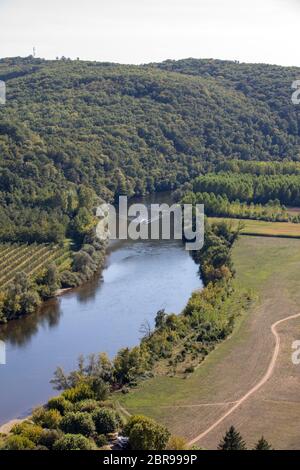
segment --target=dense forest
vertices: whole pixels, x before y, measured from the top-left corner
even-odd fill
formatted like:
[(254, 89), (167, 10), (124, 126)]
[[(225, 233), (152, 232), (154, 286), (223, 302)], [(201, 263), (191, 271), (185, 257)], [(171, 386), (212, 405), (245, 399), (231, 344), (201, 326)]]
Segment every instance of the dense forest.
[(0, 107), (0, 240), (55, 242), (67, 236), (80, 236), (83, 227), (89, 224), (91, 203), (97, 196), (109, 201), (119, 194), (131, 195), (177, 188), (181, 184), (206, 172), (213, 171), (225, 162), (234, 160), (292, 162), (299, 161), (299, 109), (291, 103), (291, 84), (299, 75), (299, 69), (216, 61), (188, 60), (140, 66), (132, 66), (67, 60), (47, 61), (30, 57), (4, 59), (0, 60), (0, 79), (7, 83), (7, 104)]
[(196, 192), (205, 192), (226, 195), (230, 201), (239, 200), (244, 202), (265, 203), (276, 200), (285, 205), (300, 205), (300, 175), (273, 175), (269, 176), (263, 175), (258, 176), (249, 174), (238, 174), (230, 172), (227, 173), (209, 174), (201, 176), (195, 179), (193, 183), (193, 190)]

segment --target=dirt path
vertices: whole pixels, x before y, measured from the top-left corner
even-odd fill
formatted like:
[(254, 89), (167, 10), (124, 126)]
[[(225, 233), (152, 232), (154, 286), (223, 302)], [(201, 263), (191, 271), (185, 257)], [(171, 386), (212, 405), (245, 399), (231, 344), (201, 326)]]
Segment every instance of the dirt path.
[(191, 446), (198, 442), (213, 430), (220, 424), (239, 407), (243, 403), (251, 396), (261, 388), (271, 377), (275, 368), (277, 360), (279, 355), (280, 349), (280, 337), (276, 329), (281, 324), (290, 320), (295, 319), (300, 317), (300, 313), (289, 316), (276, 322), (272, 324), (271, 329), (276, 341), (275, 347), (271, 361), (265, 374), (259, 382), (253, 387), (241, 398), (222, 416), (216, 421), (207, 429), (189, 442), (188, 445)]

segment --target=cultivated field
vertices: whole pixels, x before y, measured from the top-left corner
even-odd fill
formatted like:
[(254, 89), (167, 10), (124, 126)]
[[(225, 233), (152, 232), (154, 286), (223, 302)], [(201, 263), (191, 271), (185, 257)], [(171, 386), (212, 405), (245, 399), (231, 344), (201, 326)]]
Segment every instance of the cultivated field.
[(0, 244), (0, 289), (6, 288), (8, 284), (13, 281), (17, 273), (22, 271), (31, 277), (35, 277), (52, 262), (55, 262), (60, 269), (64, 269), (68, 265), (70, 257), (68, 249), (64, 247), (60, 247), (43, 244), (34, 244), (30, 245), (24, 244)]
[[(131, 413), (145, 413), (168, 425), (172, 432), (191, 440), (203, 433), (221, 417), (265, 376), (275, 348), (275, 339), (270, 326), (277, 321), (300, 312), (300, 241), (289, 239), (254, 237), (244, 237), (240, 238), (234, 250), (234, 261), (237, 272), (236, 284), (243, 289), (249, 289), (257, 300), (245, 316), (239, 320), (234, 333), (231, 338), (222, 343), (188, 379), (159, 377), (144, 382), (139, 388), (120, 399), (121, 404)], [(281, 343), (278, 358), (271, 378), (242, 404), (227, 418), (203, 438), (197, 441), (198, 446), (215, 449), (225, 431), (231, 424), (237, 426), (250, 447), (263, 435), (278, 449), (300, 449), (300, 366), (293, 365), (291, 358), (293, 341), (300, 339), (300, 318), (278, 324), (277, 330)]]
[(219, 218), (209, 218), (209, 221), (212, 222), (225, 221), (229, 223), (234, 227), (237, 227), (241, 223), (243, 228), (242, 227), (241, 233), (244, 235), (248, 235), (267, 236), (272, 237), (295, 238), (300, 238), (300, 224), (293, 223), (289, 222), (271, 222), (243, 219)]

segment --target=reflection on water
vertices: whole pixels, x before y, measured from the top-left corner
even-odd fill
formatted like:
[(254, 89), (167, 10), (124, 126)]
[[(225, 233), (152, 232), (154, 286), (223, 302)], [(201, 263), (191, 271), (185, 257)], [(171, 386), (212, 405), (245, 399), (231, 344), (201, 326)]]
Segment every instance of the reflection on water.
[(14, 320), (0, 327), (0, 338), (13, 345), (20, 346), (25, 346), (38, 331), (39, 326), (46, 326), (50, 328), (56, 327), (59, 323), (59, 320), (62, 313), (60, 307), (59, 301), (56, 299), (47, 302), (40, 310), (33, 314), (25, 317), (20, 320)]
[(14, 321), (0, 328), (0, 339), (6, 340), (7, 362), (5, 366), (0, 365), (0, 423), (28, 412), (32, 407), (47, 400), (54, 393), (49, 383), (55, 369), (59, 365), (70, 371), (75, 365), (77, 358), (81, 353), (86, 355), (95, 352), (106, 351), (112, 358), (120, 348), (137, 344), (140, 338), (139, 330), (142, 323), (147, 320), (153, 325), (156, 312), (163, 307), (168, 312), (179, 313), (185, 305), (192, 291), (200, 287), (201, 283), (198, 273), (198, 267), (178, 241), (115, 242), (110, 249), (106, 267), (101, 277), (97, 276), (89, 283), (74, 291), (68, 292), (58, 300), (53, 300), (46, 303), (40, 312), (18, 321)]

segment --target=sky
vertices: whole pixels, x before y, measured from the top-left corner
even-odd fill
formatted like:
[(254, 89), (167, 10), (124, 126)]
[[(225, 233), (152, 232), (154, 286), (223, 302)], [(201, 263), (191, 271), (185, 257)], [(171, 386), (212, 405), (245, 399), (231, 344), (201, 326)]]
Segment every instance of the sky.
[(27, 56), (31, 54), (35, 45), (37, 57), (52, 59), (63, 56), (82, 59), (136, 64), (191, 57), (200, 58), (212, 58), (300, 66), (300, 55), (299, 51), (300, 35), (299, 21), (300, 15), (300, 0), (50, 0), (0, 0), (0, 57), (17, 56)]

